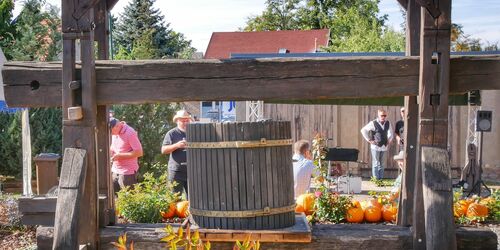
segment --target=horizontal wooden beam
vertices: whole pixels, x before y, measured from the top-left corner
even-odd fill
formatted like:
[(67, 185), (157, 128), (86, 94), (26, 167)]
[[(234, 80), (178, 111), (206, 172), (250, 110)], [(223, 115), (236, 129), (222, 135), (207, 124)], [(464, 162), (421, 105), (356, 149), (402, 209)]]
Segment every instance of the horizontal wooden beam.
[[(139, 61), (96, 61), (97, 101), (99, 105), (215, 100), (262, 100), (266, 101), (283, 100), (318, 100), (342, 98), (372, 98), (405, 96), (414, 96), (418, 94), (418, 79), (419, 61), (418, 57), (335, 57), (331, 58), (283, 58), (244, 60), (161, 60)], [(60, 63), (8, 62), (2, 71), (4, 82), (4, 93), (9, 107), (50, 107), (61, 106), (61, 80), (62, 72)], [(464, 93), (471, 90), (500, 90), (500, 56), (456, 56), (451, 59), (451, 76), (450, 93)]]

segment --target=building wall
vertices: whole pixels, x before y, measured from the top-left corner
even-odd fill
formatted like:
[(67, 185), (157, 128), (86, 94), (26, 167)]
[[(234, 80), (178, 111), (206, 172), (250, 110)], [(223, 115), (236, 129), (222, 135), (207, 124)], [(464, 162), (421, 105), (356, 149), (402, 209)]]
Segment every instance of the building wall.
[[(360, 135), (360, 129), (367, 123), (376, 118), (376, 111), (380, 108), (387, 110), (389, 120), (394, 128), (396, 121), (400, 119), (400, 107), (388, 106), (351, 106), (321, 105), (273, 104), (264, 104), (264, 117), (276, 120), (290, 120), (292, 125), (292, 136), (293, 140), (302, 139), (312, 140), (316, 133), (321, 133), (323, 137), (333, 139), (327, 143), (329, 147), (354, 148), (360, 149), (359, 160), (367, 164), (350, 163), (351, 173), (367, 177), (371, 175), (370, 164), (371, 160), (369, 146)], [(449, 113), (449, 148), (453, 177), (459, 177), (461, 169), (465, 164), (465, 156), (467, 129), (467, 106), (451, 106)], [(484, 169), (483, 178), (489, 180), (500, 180), (500, 135), (499, 114), (494, 111), (493, 132), (485, 134), (483, 155)], [(483, 110), (498, 110), (500, 106), (500, 91), (482, 91)], [(398, 173), (398, 167), (391, 158), (398, 152), (396, 143), (393, 143), (388, 152), (386, 161), (387, 167), (385, 177), (396, 177)]]

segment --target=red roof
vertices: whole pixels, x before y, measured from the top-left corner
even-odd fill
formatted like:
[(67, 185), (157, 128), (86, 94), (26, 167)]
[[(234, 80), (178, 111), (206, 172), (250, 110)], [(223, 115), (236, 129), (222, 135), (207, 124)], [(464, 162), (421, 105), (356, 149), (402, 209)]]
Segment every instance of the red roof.
[(278, 53), (280, 49), (286, 49), (288, 53), (311, 53), (315, 52), (321, 47), (328, 46), (329, 36), (329, 29), (323, 29), (319, 30), (297, 30), (275, 31), (243, 32), (213, 32), (207, 49), (205, 55), (205, 59), (225, 59), (230, 58), (231, 54), (238, 53)]

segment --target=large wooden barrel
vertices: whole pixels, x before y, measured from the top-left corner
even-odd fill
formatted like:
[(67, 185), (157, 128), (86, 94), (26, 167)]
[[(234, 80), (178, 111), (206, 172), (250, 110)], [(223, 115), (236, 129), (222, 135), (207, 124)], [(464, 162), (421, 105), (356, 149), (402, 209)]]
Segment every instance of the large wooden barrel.
[(189, 124), (187, 131), (188, 148), (187, 152), (188, 182), (190, 210), (196, 223), (203, 228), (238, 229), (271, 229), (289, 227), (295, 224), (294, 203), (294, 195), (291, 136), (291, 129), (290, 122), (282, 121), (267, 121), (261, 122), (201, 123)]

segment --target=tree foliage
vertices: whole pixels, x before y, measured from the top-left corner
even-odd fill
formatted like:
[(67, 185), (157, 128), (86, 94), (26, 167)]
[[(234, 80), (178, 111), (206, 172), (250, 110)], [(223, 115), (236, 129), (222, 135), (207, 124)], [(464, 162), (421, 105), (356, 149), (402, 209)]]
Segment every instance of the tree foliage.
[[(7, 59), (12, 60), (35, 61), (47, 61), (56, 60), (58, 54), (62, 51), (61, 42), (61, 34), (59, 30), (61, 23), (59, 16), (59, 10), (55, 7), (50, 5), (46, 5), (44, 0), (26, 0), (22, 9), (19, 15), (13, 23), (12, 20), (4, 21), (8, 19), (1, 20), (6, 24), (1, 25), (7, 29), (6, 38), (2, 44)], [(7, 15), (2, 14), (3, 16), (12, 18), (12, 14)], [(6, 22), (10, 22), (9, 26)]]
[(332, 52), (357, 52), (380, 51), (404, 51), (404, 38), (403, 34), (385, 26), (386, 16), (380, 16), (378, 6), (379, 0), (268, 0), (266, 8), (261, 15), (255, 16), (248, 18), (244, 31), (285, 30), (295, 30), (330, 29), (330, 45), (322, 50)]
[[(115, 22), (115, 28), (113, 31), (113, 38), (116, 43), (116, 52), (120, 52), (130, 54), (139, 45), (143, 44), (144, 42), (151, 43), (155, 49), (154, 54), (152, 58), (165, 58), (178, 57), (179, 53), (187, 49), (191, 49), (191, 41), (187, 40), (183, 34), (176, 32), (169, 28), (170, 24), (164, 22), (164, 16), (162, 16), (158, 9), (153, 8), (154, 0), (132, 0), (125, 8), (118, 21)], [(140, 56), (140, 52), (136, 52), (136, 56)], [(141, 51), (143, 48), (139, 48)]]

